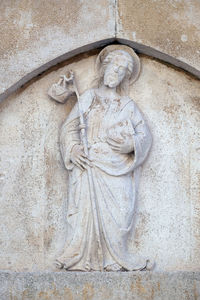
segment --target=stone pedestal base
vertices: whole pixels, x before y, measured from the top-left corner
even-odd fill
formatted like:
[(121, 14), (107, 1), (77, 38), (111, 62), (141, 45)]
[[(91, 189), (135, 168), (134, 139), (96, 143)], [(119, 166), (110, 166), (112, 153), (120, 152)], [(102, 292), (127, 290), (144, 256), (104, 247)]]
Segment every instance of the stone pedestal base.
[(188, 300), (192, 299), (196, 300), (200, 299), (200, 273), (192, 272), (176, 272), (172, 273), (142, 272), (134, 273), (136, 272), (105, 273), (95, 272), (91, 273), (71, 272), (38, 272), (32, 273), (20, 272), (0, 271), (0, 300), (27, 300), (36, 299), (45, 300), (50, 299), (55, 300), (59, 299), (80, 300), (78, 299), (88, 300), (92, 299), (97, 300), (119, 299), (156, 300)]

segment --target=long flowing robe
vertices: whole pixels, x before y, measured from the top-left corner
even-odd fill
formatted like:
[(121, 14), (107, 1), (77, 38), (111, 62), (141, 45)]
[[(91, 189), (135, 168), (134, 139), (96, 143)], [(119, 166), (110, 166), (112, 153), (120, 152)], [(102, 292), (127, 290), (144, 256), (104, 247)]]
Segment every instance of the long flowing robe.
[[(70, 159), (71, 151), (74, 145), (80, 144), (79, 111), (78, 104), (76, 104), (61, 128), (60, 139), (61, 152), (65, 166), (69, 173), (67, 208), (67, 214), (68, 230), (67, 241), (62, 254), (58, 259), (63, 264), (65, 269), (72, 270), (81, 270), (85, 271), (96, 270), (104, 270), (109, 266), (117, 266), (122, 267), (127, 270), (136, 270), (144, 268), (146, 264), (146, 259), (129, 253), (127, 247), (127, 240), (133, 228), (135, 199), (137, 186), (136, 181), (136, 174), (139, 167), (143, 162), (147, 156), (151, 145), (151, 136), (147, 125), (141, 113), (131, 98), (127, 97), (120, 97), (113, 100), (102, 98), (98, 95), (98, 90), (91, 89), (85, 92), (80, 98), (82, 108), (87, 128), (87, 137), (89, 152), (89, 156), (92, 162), (92, 166), (88, 176), (88, 170), (83, 171), (74, 165)], [(121, 154), (113, 150), (107, 141), (108, 137), (124, 139), (128, 137), (134, 140), (134, 151), (127, 154)], [(92, 178), (92, 185), (88, 178), (89, 174)]]

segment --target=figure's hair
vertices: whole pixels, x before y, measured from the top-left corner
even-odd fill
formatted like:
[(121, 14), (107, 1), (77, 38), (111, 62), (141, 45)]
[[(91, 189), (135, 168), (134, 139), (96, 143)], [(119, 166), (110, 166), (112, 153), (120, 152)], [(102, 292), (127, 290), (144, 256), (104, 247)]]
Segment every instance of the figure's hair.
[(126, 58), (128, 63), (128, 64), (125, 76), (124, 78), (117, 88), (118, 93), (121, 94), (128, 94), (129, 88), (129, 83), (133, 70), (134, 64), (133, 59), (130, 54), (123, 50), (115, 50), (111, 52), (103, 59), (99, 72), (98, 85), (99, 86), (103, 84), (104, 76), (105, 71), (107, 64), (111, 63), (114, 58), (118, 56), (122, 56)]

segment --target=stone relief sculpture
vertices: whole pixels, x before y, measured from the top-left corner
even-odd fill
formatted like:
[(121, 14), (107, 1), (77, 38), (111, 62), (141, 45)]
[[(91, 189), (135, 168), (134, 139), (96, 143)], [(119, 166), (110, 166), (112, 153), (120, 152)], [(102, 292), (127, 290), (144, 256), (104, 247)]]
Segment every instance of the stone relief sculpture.
[(151, 264), (149, 260), (128, 252), (127, 241), (133, 229), (134, 215), (134, 208), (137, 191), (137, 171), (148, 155), (152, 141), (148, 127), (141, 113), (135, 103), (126, 95), (122, 97), (122, 93), (127, 93), (129, 85), (138, 78), (140, 67), (140, 62), (138, 57), (131, 48), (121, 45), (112, 45), (103, 49), (97, 57), (97, 68), (99, 75), (99, 84), (97, 88), (88, 90), (79, 96), (75, 81), (74, 75), (72, 71), (66, 76), (62, 76), (59, 82), (51, 87), (48, 93), (54, 100), (64, 103), (75, 92), (78, 100), (62, 127), (60, 134), (60, 149), (65, 166), (69, 173), (67, 208), (68, 234), (67, 241), (61, 256), (57, 258), (57, 267), (69, 270), (96, 271), (145, 270), (151, 268)]

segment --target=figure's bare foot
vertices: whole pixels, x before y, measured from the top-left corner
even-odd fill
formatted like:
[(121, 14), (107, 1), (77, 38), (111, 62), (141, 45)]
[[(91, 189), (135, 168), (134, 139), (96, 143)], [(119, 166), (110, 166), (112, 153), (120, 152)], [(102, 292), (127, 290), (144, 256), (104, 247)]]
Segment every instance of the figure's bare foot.
[(104, 269), (105, 271), (112, 272), (121, 271), (122, 269), (122, 267), (116, 263), (113, 263), (115, 264), (107, 265)]
[(64, 264), (58, 260), (56, 258), (55, 264), (58, 269), (63, 269), (64, 268)]

